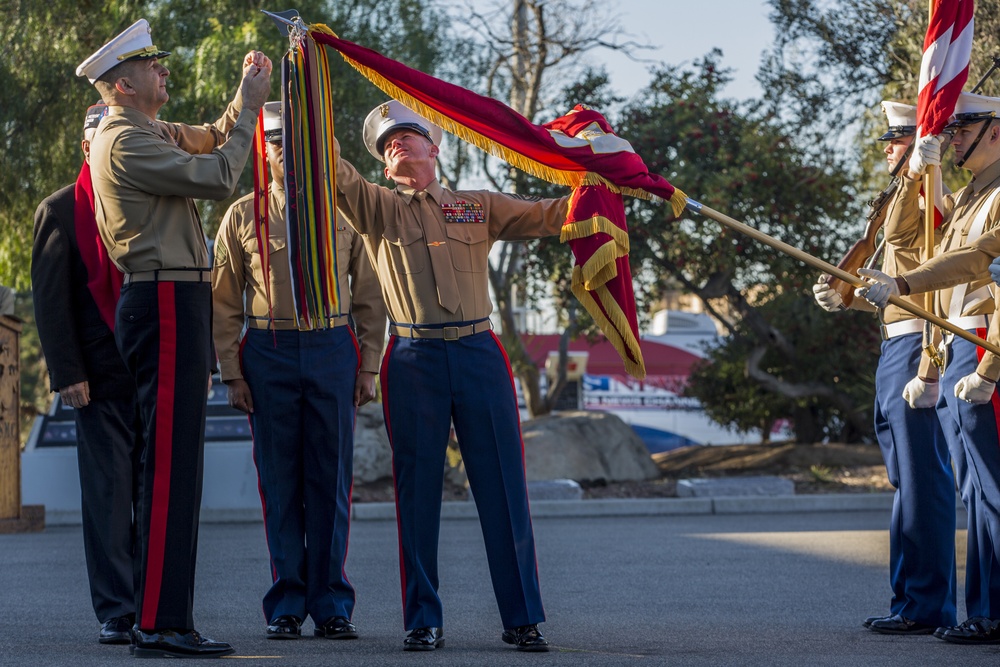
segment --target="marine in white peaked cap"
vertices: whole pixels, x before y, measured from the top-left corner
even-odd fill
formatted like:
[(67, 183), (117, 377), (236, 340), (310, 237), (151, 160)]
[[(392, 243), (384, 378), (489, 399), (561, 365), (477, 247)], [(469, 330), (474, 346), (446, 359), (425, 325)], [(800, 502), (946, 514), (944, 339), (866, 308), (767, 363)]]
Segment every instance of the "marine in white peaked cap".
[[(900, 272), (858, 270), (872, 286), (866, 299), (880, 308), (891, 297), (936, 292), (937, 313), (965, 330), (978, 334), (994, 345), (1000, 342), (996, 297), (991, 291), (990, 262), (1000, 254), (1000, 126), (994, 121), (1000, 100), (963, 92), (957, 103), (950, 142), (956, 164), (972, 172), (972, 180), (963, 188), (944, 199), (937, 254), (913, 269)], [(1000, 487), (1000, 434), (996, 387), (1000, 372), (1000, 356), (958, 336), (945, 343), (946, 367), (935, 386), (940, 386), (936, 409), (942, 421), (942, 434), (948, 446), (944, 454), (919, 454), (921, 463), (947, 459), (947, 451), (968, 462), (955, 470), (955, 485), (961, 490), (976, 489), (993, 498)], [(921, 607), (907, 600), (897, 613), (896, 634), (925, 632), (947, 642), (968, 645), (1000, 644), (1000, 580), (989, 575), (1000, 568), (1000, 554), (993, 533), (976, 527), (1000, 525), (1000, 512), (994, 503), (979, 503), (963, 490), (967, 518), (965, 622), (934, 626), (942, 622), (920, 611)], [(924, 169), (940, 164), (948, 132), (921, 137), (900, 184), (899, 202), (888, 212), (884, 228), (891, 230), (921, 217), (918, 207)], [(949, 499), (948, 507), (935, 512), (919, 511), (915, 514), (950, 521), (954, 515), (953, 486), (936, 490), (923, 489), (924, 500), (942, 494)], [(942, 596), (954, 583), (954, 569), (934, 586), (920, 585), (920, 589), (947, 600), (949, 611), (954, 611), (955, 595)], [(945, 540), (948, 550), (938, 555), (952, 558), (951, 535), (920, 541), (920, 562), (926, 562), (926, 551)], [(914, 381), (929, 379), (923, 363)], [(905, 567), (891, 566), (890, 570), (910, 575), (908, 562)], [(895, 514), (915, 516), (904, 508)], [(912, 235), (917, 247), (924, 240)], [(895, 434), (897, 421), (890, 422)], [(958, 423), (962, 428), (947, 428)]]
[(879, 141), (887, 141), (912, 135), (916, 132), (916, 106), (889, 100), (881, 101), (881, 107), (886, 117), (888, 125), (887, 131), (879, 137)]
[(280, 141), (283, 127), (282, 123), (281, 102), (277, 101), (272, 101), (264, 104), (263, 109), (263, 128), (266, 141)]
[[(156, 120), (161, 107), (168, 101), (167, 82), (170, 72), (159, 58), (167, 53), (152, 44), (148, 23), (142, 19), (110, 41), (81, 64), (77, 72), (91, 81), (108, 107), (108, 115), (100, 121), (91, 144), (90, 162), (97, 229), (112, 261), (125, 273), (115, 318), (116, 342), (136, 389), (145, 449), (142, 459), (138, 529), (141, 542), (140, 581), (131, 640), (133, 658), (207, 658), (233, 654), (232, 645), (206, 637), (193, 628), (194, 569), (203, 478), (205, 394), (215, 357), (211, 342), (212, 293), (208, 249), (194, 199), (220, 200), (232, 196), (249, 155), (260, 111), (270, 92), (271, 61), (256, 49), (244, 55), (239, 89), (219, 119), (210, 124), (194, 125)], [(138, 303), (144, 303), (149, 315), (135, 315)]]
[(150, 26), (145, 19), (140, 19), (128, 28), (108, 42), (85, 60), (77, 68), (75, 73), (79, 76), (86, 76), (92, 84), (104, 74), (120, 63), (130, 60), (154, 58), (162, 58), (170, 55), (170, 52), (159, 49), (152, 42)]
[(443, 134), (441, 129), (423, 117), (404, 106), (396, 100), (391, 100), (374, 108), (368, 115), (364, 123), (363, 134), (363, 140), (370, 153), (378, 160), (384, 161), (384, 147), (386, 138), (391, 132), (406, 129), (414, 130), (425, 137), (436, 146), (440, 146)]

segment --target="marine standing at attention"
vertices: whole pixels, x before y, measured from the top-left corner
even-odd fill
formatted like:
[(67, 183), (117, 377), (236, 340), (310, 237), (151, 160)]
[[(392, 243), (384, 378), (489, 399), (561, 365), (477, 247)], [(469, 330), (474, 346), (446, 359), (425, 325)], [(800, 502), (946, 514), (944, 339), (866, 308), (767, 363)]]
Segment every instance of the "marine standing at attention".
[(355, 409), (375, 398), (375, 381), (385, 336), (386, 316), (378, 281), (359, 236), (342, 221), (337, 228), (337, 258), (342, 316), (333, 317), (318, 330), (298, 330), (290, 274), (285, 217), (284, 157), (279, 101), (265, 104), (263, 117), (268, 162), (272, 178), (269, 194), (268, 278), (264, 277), (252, 193), (232, 204), (216, 237), (213, 285), (214, 337), (219, 356), (222, 381), (227, 385), (230, 405), (249, 414), (273, 581), (262, 602), (268, 639), (296, 639), (307, 615), (314, 619), (314, 635), (332, 639), (353, 639), (359, 636), (351, 620), (356, 595), (345, 571), (350, 523)]
[[(955, 508), (955, 484), (948, 448), (935, 407), (938, 397), (938, 384), (917, 379), (922, 356), (924, 321), (891, 304), (879, 311), (883, 342), (875, 377), (875, 430), (889, 480), (896, 489), (889, 529), (890, 542), (889, 569), (892, 594), (888, 615), (867, 617), (863, 626), (880, 634), (921, 635), (956, 623)], [(899, 186), (881, 211), (885, 244), (882, 268), (891, 274), (918, 266), (923, 256), (924, 226), (921, 216), (899, 217), (890, 212), (903, 201), (904, 188)], [(916, 106), (885, 100), (881, 104), (888, 121), (888, 131), (882, 135), (889, 172), (898, 168), (901, 179), (909, 172), (905, 164), (900, 164), (909, 154), (916, 128)], [(814, 288), (816, 300), (828, 312), (843, 309), (843, 298), (822, 279)], [(851, 307), (873, 307), (861, 299), (854, 299)]]
[[(895, 277), (874, 269), (858, 271), (871, 283), (858, 292), (880, 308), (885, 306), (889, 296), (937, 291), (937, 310), (946, 314), (950, 323), (998, 343), (995, 303), (988, 271), (991, 260), (1000, 255), (1000, 106), (1000, 99), (962, 92), (956, 104), (954, 120), (947, 127), (954, 130), (952, 142), (956, 165), (969, 170), (973, 176), (969, 184), (944, 200), (944, 216), (948, 227), (940, 243), (941, 254)], [(1000, 438), (1000, 397), (995, 390), (1000, 371), (1000, 357), (962, 338), (947, 335), (944, 356), (946, 363), (937, 411), (953, 458), (959, 488), (967, 511), (966, 620), (956, 626), (936, 628), (934, 636), (955, 644), (1000, 644)], [(944, 136), (921, 137), (903, 182), (901, 205), (890, 214), (890, 218), (922, 217), (917, 206), (923, 170), (930, 164), (940, 164)]]

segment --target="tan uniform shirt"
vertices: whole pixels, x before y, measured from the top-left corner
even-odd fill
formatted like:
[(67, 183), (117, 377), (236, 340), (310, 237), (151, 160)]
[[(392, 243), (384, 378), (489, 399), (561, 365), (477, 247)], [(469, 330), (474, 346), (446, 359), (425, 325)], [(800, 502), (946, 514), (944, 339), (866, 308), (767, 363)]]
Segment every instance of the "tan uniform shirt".
[(91, 145), (91, 165), (98, 229), (112, 259), (121, 270), (128, 273), (161, 269), (208, 268), (208, 255), (199, 215), (192, 198), (223, 199), (232, 195), (249, 154), (257, 118), (256, 114), (242, 111), (242, 97), (238, 94), (223, 116), (213, 124), (197, 127), (154, 120), (134, 108), (112, 106), (98, 128)]
[[(340, 144), (336, 142), (338, 206), (352, 226), (362, 235), (370, 258), (376, 267), (391, 322), (405, 324), (436, 324), (472, 321), (488, 317), (492, 311), (487, 270), (489, 249), (496, 240), (522, 240), (559, 234), (568, 210), (569, 197), (533, 201), (489, 191), (453, 191), (445, 189), (435, 180), (420, 194), (407, 187), (388, 188), (365, 181), (350, 163), (340, 158)], [(453, 312), (445, 308), (441, 302), (458, 303)]]
[[(906, 189), (907, 184), (914, 183), (905, 177), (905, 166), (900, 175), (900, 184), (885, 210), (885, 219), (883, 227), (885, 246), (882, 269), (887, 275), (896, 276), (919, 267), (924, 258), (925, 230), (923, 197), (919, 195), (919, 184), (916, 190), (916, 199), (912, 200), (914, 193)], [(882, 311), (880, 316), (884, 324), (913, 319), (917, 317), (907, 311), (889, 303)], [(924, 294), (914, 294), (900, 297), (916, 306), (924, 309), (926, 299)], [(949, 221), (946, 215), (941, 225), (935, 231), (934, 247), (939, 244)]]
[[(968, 234), (979, 212), (992, 192), (1000, 186), (1000, 160), (985, 169), (966, 186), (954, 194), (945, 197), (945, 215), (950, 224), (941, 241), (940, 253), (919, 267), (901, 274), (913, 292), (938, 290), (936, 310), (941, 316), (947, 316), (954, 287), (965, 284), (967, 297), (983, 287), (996, 291), (988, 272), (989, 263), (1000, 254), (1000, 197), (995, 199), (987, 216), (982, 236), (968, 244)], [(994, 296), (985, 290), (979, 298), (967, 299), (960, 316), (981, 315), (992, 315), (995, 309)], [(983, 375), (995, 380), (1000, 376), (1000, 358), (987, 351), (977, 370)], [(991, 343), (1000, 340), (1000, 329), (991, 321)], [(903, 184), (908, 192), (919, 190), (919, 181), (910, 181)]]
[[(252, 193), (236, 201), (227, 212), (216, 239), (213, 275), (213, 335), (220, 362), (222, 382), (242, 378), (239, 355), (241, 334), (246, 316), (266, 321), (269, 317), (267, 297), (256, 233)], [(385, 337), (386, 314), (375, 272), (365, 253), (360, 237), (345, 223), (337, 228), (337, 258), (342, 312), (353, 314), (361, 350), (360, 371), (377, 373)], [(285, 222), (285, 191), (280, 185), (272, 183), (269, 198), (269, 262), (271, 310), (274, 320), (294, 320), (295, 314), (286, 241), (287, 229)]]

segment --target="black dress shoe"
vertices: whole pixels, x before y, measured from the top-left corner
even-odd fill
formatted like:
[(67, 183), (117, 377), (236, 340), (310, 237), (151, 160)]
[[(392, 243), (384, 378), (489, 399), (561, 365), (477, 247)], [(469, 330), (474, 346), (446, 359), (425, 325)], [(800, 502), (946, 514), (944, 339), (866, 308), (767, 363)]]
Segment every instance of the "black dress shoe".
[(436, 627), (425, 627), (412, 630), (404, 640), (404, 650), (409, 651), (431, 651), (444, 646), (443, 629)]
[(279, 640), (282, 639), (298, 639), (301, 635), (301, 620), (297, 617), (293, 615), (281, 615), (274, 619), (266, 628), (266, 638)]
[(549, 646), (548, 642), (538, 630), (537, 624), (533, 624), (510, 629), (505, 629), (502, 635), (502, 641), (506, 643), (515, 645), (518, 650), (533, 652), (544, 652), (549, 650)]
[(940, 628), (934, 633), (936, 637), (952, 643), (967, 644), (995, 644), (1000, 643), (1000, 620), (993, 620), (983, 617), (974, 617), (966, 620), (958, 626), (947, 628)]
[(884, 619), (891, 618), (891, 614), (887, 616), (873, 616), (867, 617), (863, 623), (863, 628), (870, 628), (871, 624), (875, 621)]
[(897, 614), (890, 616), (873, 620), (869, 625), (869, 629), (875, 632), (883, 634), (912, 635), (922, 635), (934, 633), (936, 625), (931, 625), (923, 624)]
[(131, 654), (136, 658), (214, 658), (232, 654), (236, 652), (230, 644), (216, 641), (203, 637), (195, 630), (184, 632), (170, 630), (150, 631), (136, 630), (135, 644)]
[(132, 640), (132, 626), (134, 622), (134, 617), (128, 616), (122, 616), (110, 619), (104, 622), (99, 633), (99, 643), (106, 644), (130, 644)]
[(343, 617), (337, 616), (316, 627), (314, 631), (314, 636), (324, 637), (328, 639), (357, 639), (359, 635), (355, 626), (347, 618)]

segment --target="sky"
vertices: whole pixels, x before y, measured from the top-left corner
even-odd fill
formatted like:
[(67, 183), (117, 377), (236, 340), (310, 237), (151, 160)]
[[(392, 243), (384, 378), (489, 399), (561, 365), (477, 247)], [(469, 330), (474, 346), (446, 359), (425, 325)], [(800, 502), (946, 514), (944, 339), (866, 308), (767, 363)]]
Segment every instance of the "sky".
[[(769, 48), (773, 40), (774, 30), (768, 19), (769, 7), (763, 0), (605, 0), (605, 5), (613, 8), (630, 39), (657, 47), (641, 53), (643, 58), (672, 65), (688, 65), (717, 46), (723, 51), (722, 66), (733, 70), (733, 80), (723, 91), (724, 96), (743, 99), (759, 96), (761, 90), (754, 77), (764, 51)], [(604, 49), (588, 53), (587, 57), (593, 65), (604, 64), (610, 74), (613, 88), (630, 97), (649, 81), (649, 64), (635, 62), (621, 54)], [(476, 7), (496, 7), (498, 0), (470, 0)]]
[[(635, 39), (659, 47), (643, 56), (672, 65), (689, 64), (707, 53), (715, 46), (723, 51), (722, 65), (733, 70), (733, 82), (723, 91), (726, 96), (741, 99), (759, 96), (761, 90), (754, 77), (758, 69), (762, 54), (773, 42), (774, 30), (768, 19), (769, 6), (760, 0), (609, 0), (609, 4), (619, 6), (622, 25)], [(648, 65), (633, 62), (621, 54), (605, 51), (592, 57), (605, 63), (616, 88), (627, 94), (634, 93), (649, 81)]]

